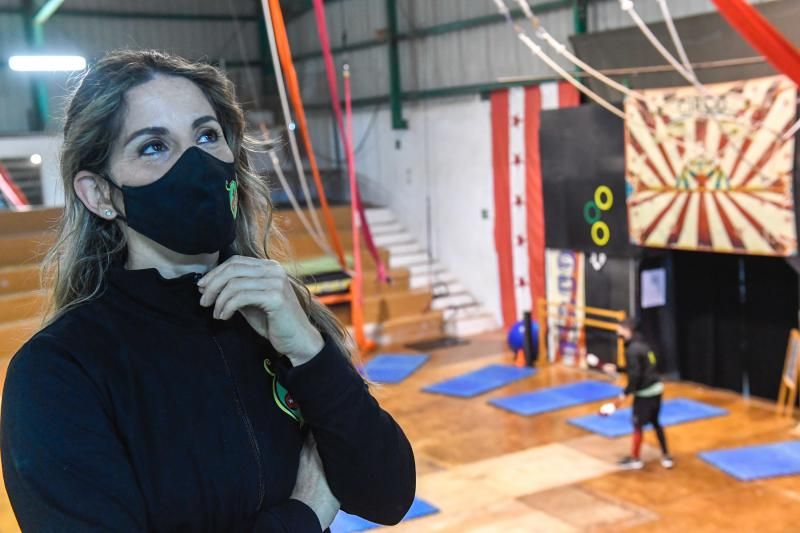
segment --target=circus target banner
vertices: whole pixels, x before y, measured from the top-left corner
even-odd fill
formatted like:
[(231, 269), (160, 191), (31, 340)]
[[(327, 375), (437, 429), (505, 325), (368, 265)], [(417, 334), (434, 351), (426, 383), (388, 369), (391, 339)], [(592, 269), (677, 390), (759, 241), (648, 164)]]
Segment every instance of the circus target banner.
[(540, 136), (546, 236), (546, 244), (549, 248), (572, 249), (619, 256), (626, 255), (630, 249), (625, 201), (624, 146), (624, 126), (618, 118), (594, 105), (585, 105), (580, 107), (542, 112)]
[(783, 75), (707, 86), (707, 94), (701, 94), (694, 88), (676, 88), (644, 91), (644, 100), (629, 98), (625, 105), (625, 157), (628, 217), (631, 242), (650, 247), (779, 256), (789, 256), (798, 253), (793, 184), (795, 140), (782, 138), (796, 118), (797, 87)]

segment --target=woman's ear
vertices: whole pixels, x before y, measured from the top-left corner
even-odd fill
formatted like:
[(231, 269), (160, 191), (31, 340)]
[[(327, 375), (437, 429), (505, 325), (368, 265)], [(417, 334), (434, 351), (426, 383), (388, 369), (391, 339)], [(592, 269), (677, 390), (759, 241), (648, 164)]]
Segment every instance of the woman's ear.
[(94, 173), (82, 170), (75, 175), (73, 182), (73, 186), (77, 196), (89, 211), (106, 220), (112, 220), (116, 218), (118, 214), (111, 201), (110, 192), (110, 187), (101, 177)]

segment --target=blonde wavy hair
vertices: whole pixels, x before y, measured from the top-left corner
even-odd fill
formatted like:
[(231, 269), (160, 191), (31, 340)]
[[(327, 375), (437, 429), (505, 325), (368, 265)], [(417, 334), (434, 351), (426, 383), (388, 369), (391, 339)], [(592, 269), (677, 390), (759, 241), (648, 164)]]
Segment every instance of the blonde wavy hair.
[[(112, 145), (120, 134), (124, 112), (124, 97), (129, 89), (153, 79), (157, 74), (184, 77), (197, 85), (203, 92), (214, 110), (235, 159), (235, 170), (238, 182), (239, 215), (236, 220), (236, 236), (233, 246), (234, 254), (259, 258), (286, 258), (283, 235), (273, 225), (273, 208), (267, 183), (251, 166), (250, 155), (264, 151), (265, 143), (247, 135), (244, 113), (236, 98), (234, 85), (220, 70), (208, 64), (196, 62), (155, 50), (124, 50), (109, 53), (77, 78), (73, 89), (67, 98), (60, 163), (60, 169), (65, 195), (65, 209), (58, 228), (58, 238), (43, 262), (43, 284), (52, 287), (52, 297), (44, 324), (50, 323), (71, 309), (100, 295), (109, 266), (126, 254), (126, 237), (117, 222), (106, 220), (91, 213), (78, 198), (73, 186), (73, 177), (83, 169), (99, 174), (107, 172)], [(307, 288), (295, 277), (289, 275), (294, 291), (311, 321), (352, 359), (352, 339), (333, 313), (313, 298)]]

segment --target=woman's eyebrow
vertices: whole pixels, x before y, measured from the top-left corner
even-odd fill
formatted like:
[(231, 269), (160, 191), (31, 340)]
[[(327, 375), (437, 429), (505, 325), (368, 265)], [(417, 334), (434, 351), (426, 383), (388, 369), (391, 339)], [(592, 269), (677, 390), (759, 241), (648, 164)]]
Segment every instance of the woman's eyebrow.
[[(143, 128), (132, 133), (125, 142), (125, 146), (128, 144), (137, 137), (143, 135), (166, 135), (169, 131), (166, 127), (151, 127)], [(215, 116), (207, 115), (198, 118), (194, 120), (191, 127), (193, 129), (207, 122), (211, 121), (218, 122)]]
[(143, 135), (165, 135), (168, 133), (168, 129), (163, 127), (146, 127), (148, 128), (143, 128), (132, 133), (128, 138), (125, 143), (126, 146), (128, 144), (137, 137)]
[(211, 121), (213, 121), (217, 122), (217, 121), (216, 117), (208, 115), (197, 118), (193, 121), (192, 126), (193, 129), (204, 123)]

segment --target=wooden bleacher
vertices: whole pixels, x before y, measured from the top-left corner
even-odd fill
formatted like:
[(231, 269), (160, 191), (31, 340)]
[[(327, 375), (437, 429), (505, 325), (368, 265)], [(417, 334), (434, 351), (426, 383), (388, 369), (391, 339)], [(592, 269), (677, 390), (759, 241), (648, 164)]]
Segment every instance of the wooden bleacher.
[(55, 237), (54, 226), (61, 213), (61, 209), (35, 209), (30, 211), (20, 212), (0, 211), (0, 384), (4, 382), (7, 367), (11, 357), (19, 348), (41, 325), (46, 298), (46, 293), (40, 289), (39, 264), (47, 251), (51, 247)]
[[(409, 284), (410, 273), (408, 269), (400, 268), (389, 269), (389, 273), (392, 283), (388, 285), (378, 283), (375, 265), (362, 240), (362, 257), (364, 272), (364, 319), (368, 326), (367, 333), (379, 344), (399, 344), (442, 337), (444, 323), (442, 311), (431, 310), (432, 295), (429, 289), (410, 289)], [(274, 222), (287, 238), (293, 258), (298, 261), (324, 254), (303, 227), (296, 213), (290, 209), (275, 212)], [(352, 251), (351, 215), (349, 206), (338, 206), (331, 208), (333, 218), (346, 254)], [(350, 315), (349, 304), (338, 304), (330, 306), (334, 312), (345, 324), (350, 325)], [(388, 269), (389, 268), (389, 251), (379, 248), (379, 253)], [(306, 218), (311, 219), (306, 212)]]
[[(55, 235), (54, 227), (62, 212), (58, 207), (20, 212), (0, 211), (0, 377), (4, 377), (9, 358), (40, 326), (47, 295), (40, 286), (39, 272), (40, 262), (54, 241)], [(365, 271), (363, 288), (365, 321), (368, 325), (368, 331), (379, 344), (410, 342), (439, 337), (443, 329), (442, 311), (430, 311), (431, 293), (426, 289), (410, 289), (409, 284), (409, 270), (396, 268), (388, 270), (393, 283), (387, 285), (378, 282), (375, 264), (366, 248), (362, 246), (362, 255)], [(276, 211), (275, 222), (285, 234), (289, 242), (293, 259), (300, 261), (323, 254), (303, 228), (293, 211)], [(350, 212), (349, 207), (333, 207), (332, 214), (345, 250), (351, 253)], [(330, 306), (345, 324), (350, 324), (349, 304), (338, 304)], [(387, 268), (389, 263), (389, 250), (378, 249)]]

